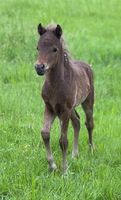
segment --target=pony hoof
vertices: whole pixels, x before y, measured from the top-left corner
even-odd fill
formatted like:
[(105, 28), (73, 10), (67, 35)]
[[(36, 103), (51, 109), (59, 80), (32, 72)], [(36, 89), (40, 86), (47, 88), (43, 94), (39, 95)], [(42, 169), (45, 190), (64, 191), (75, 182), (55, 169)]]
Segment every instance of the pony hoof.
[(55, 163), (54, 163), (49, 167), (50, 171), (56, 171), (57, 167)]
[(67, 161), (64, 163), (62, 163), (62, 171), (63, 175), (67, 175), (68, 169), (68, 162)]
[(67, 166), (63, 168), (63, 176), (67, 176), (68, 174), (68, 166), (66, 165)]
[(72, 159), (80, 157), (79, 156), (79, 152), (78, 151), (76, 152), (72, 152)]
[(94, 145), (90, 144), (89, 145), (89, 149), (91, 154), (93, 155), (94, 153), (95, 148)]
[(63, 173), (62, 176), (65, 177), (68, 175), (68, 170), (66, 168), (64, 171), (63, 169)]

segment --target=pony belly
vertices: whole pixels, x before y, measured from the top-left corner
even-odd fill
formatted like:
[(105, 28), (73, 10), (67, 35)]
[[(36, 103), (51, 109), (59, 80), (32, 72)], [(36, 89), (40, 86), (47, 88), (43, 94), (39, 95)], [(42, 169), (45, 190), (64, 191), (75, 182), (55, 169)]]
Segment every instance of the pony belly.
[(88, 96), (90, 91), (89, 87), (86, 87), (86, 88), (82, 90), (83, 89), (79, 90), (78, 90), (76, 98), (76, 102), (75, 105), (77, 106), (85, 101)]

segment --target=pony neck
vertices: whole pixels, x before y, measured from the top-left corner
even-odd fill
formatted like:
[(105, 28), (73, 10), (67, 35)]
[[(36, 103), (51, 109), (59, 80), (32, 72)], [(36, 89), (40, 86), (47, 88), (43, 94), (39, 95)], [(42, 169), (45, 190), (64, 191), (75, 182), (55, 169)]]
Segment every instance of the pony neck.
[(51, 70), (46, 73), (46, 80), (50, 82), (49, 83), (52, 85), (60, 83), (59, 84), (61, 83), (59, 82), (64, 80), (64, 69), (65, 71), (64, 66), (64, 53), (62, 53), (59, 58), (58, 61), (58, 63), (54, 66), (53, 66)]

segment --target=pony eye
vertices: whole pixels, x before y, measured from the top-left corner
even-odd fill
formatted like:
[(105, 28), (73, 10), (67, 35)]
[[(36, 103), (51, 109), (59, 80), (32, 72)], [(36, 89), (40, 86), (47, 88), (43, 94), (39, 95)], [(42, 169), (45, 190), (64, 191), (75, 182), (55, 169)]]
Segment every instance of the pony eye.
[(57, 52), (58, 49), (55, 47), (53, 48), (53, 52)]
[(36, 49), (39, 50), (38, 46)]

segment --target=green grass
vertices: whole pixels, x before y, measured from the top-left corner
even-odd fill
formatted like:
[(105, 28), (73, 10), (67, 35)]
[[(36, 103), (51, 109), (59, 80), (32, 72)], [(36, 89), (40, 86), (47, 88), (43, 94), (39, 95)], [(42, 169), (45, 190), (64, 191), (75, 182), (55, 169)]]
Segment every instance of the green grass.
[[(65, 1), (45, 0), (42, 1), (38, 0), (30, 1), (32, 0), (6, 0), (4, 1), (0, 0), (0, 98), (0, 200), (60, 200), (64, 199), (83, 200), (121, 200), (121, 28), (120, 24), (121, 14), (121, 2), (118, 0), (69, 0)], [(37, 30), (37, 26), (40, 22), (47, 24), (53, 22), (61, 24), (63, 28), (68, 47), (74, 57), (92, 63), (95, 76), (95, 110), (94, 114), (95, 122), (94, 136), (93, 137), (96, 148), (95, 152), (92, 157), (88, 151), (87, 140), (87, 132), (84, 123), (84, 115), (80, 108), (77, 108), (81, 114), (81, 119), (82, 125), (79, 144), (80, 156), (78, 160), (72, 160), (71, 155), (73, 136), (73, 131), (71, 126), (69, 126), (69, 140), (68, 155), (69, 169), (66, 177), (62, 177), (61, 160), (61, 153), (58, 142), (59, 138), (59, 127), (57, 119), (55, 122), (52, 131), (51, 143), (55, 159), (58, 166), (58, 171), (54, 174), (49, 172), (45, 156), (45, 152), (42, 139), (38, 147), (40, 139), (40, 128), (42, 127), (44, 104), (40, 96), (40, 92), (44, 79), (43, 77), (37, 77), (34, 68), (34, 63), (36, 59), (36, 48), (38, 37)]]

